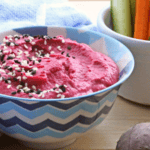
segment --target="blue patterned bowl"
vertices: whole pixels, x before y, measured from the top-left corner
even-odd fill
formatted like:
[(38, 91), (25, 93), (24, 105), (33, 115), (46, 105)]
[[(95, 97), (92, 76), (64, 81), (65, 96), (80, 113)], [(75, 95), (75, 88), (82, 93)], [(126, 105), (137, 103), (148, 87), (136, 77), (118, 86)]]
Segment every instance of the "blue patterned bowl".
[(133, 70), (134, 66), (134, 60), (133, 56), (127, 47), (126, 47), (118, 41), (106, 35), (95, 32), (78, 29), (74, 28), (64, 27), (48, 27), (43, 26), (39, 27), (31, 27), (15, 29), (10, 31), (4, 32), (0, 34), (0, 41), (1, 43), (5, 35), (19, 35), (23, 34), (38, 35), (38, 34), (47, 35), (51, 36), (62, 35), (66, 38), (71, 38), (69, 39), (75, 40), (80, 43), (85, 43), (89, 45), (93, 50), (101, 52), (107, 55), (113, 59), (119, 67), (120, 71), (120, 77), (119, 81), (115, 84), (105, 89), (88, 95), (70, 98), (58, 99), (32, 99), (18, 98), (4, 95), (0, 93), (0, 131), (4, 132), (4, 133), (21, 141), (28, 146), (42, 149), (43, 148), (57, 148), (65, 146), (75, 141), (75, 139), (92, 128), (101, 123), (108, 114), (112, 107), (117, 96), (118, 90), (120, 86), (131, 74)]

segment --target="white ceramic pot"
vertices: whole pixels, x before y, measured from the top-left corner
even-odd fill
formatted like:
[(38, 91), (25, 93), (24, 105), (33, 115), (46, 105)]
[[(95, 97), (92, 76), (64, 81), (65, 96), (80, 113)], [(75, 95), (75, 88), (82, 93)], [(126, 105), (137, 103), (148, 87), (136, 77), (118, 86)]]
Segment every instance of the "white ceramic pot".
[(127, 46), (131, 51), (135, 59), (135, 67), (133, 72), (131, 76), (124, 82), (119, 91), (119, 95), (131, 101), (146, 105), (150, 105), (150, 41), (142, 40), (140, 40), (132, 38), (119, 34), (112, 30), (112, 21), (110, 13), (110, 5), (101, 10), (99, 13), (97, 21), (98, 28), (100, 32), (110, 36), (118, 40)]

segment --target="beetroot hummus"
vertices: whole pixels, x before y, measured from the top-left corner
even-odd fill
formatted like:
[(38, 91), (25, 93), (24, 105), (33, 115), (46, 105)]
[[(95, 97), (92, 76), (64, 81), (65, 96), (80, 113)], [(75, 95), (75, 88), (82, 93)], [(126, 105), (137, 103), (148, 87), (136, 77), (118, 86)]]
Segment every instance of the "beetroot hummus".
[(50, 99), (55, 98), (64, 98), (80, 96), (84, 95), (101, 90), (110, 86), (118, 81), (119, 77), (119, 70), (116, 64), (107, 56), (101, 53), (96, 52), (91, 49), (88, 45), (84, 44), (80, 44), (75, 41), (69, 40), (71, 39), (66, 39), (62, 36), (52, 37), (40, 35), (36, 36), (32, 36), (25, 34), (21, 36), (16, 35), (14, 36), (5, 36), (4, 42), (0, 47), (0, 93), (11, 96), (26, 98)]

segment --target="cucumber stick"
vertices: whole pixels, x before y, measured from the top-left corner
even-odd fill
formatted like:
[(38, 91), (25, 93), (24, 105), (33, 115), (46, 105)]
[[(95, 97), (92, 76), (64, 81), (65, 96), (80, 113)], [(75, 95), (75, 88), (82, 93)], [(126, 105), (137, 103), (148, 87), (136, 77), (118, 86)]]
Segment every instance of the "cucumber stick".
[(116, 31), (116, 32), (126, 36), (132, 37), (132, 32), (131, 17), (130, 1), (131, 0), (111, 0), (111, 11), (113, 26), (113, 30)]

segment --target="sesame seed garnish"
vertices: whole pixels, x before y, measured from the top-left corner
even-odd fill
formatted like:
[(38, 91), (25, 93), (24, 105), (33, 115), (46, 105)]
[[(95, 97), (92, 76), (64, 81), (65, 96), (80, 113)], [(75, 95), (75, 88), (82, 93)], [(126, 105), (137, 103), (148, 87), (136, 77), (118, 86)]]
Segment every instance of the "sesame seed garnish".
[(22, 85), (19, 85), (15, 88), (19, 89), (23, 87)]
[(35, 45), (35, 42), (31, 42), (32, 45)]
[(9, 89), (11, 86), (12, 85), (8, 85), (7, 88)]
[(30, 73), (33, 75), (36, 74), (36, 70), (34, 70)]
[(71, 50), (71, 46), (68, 46), (67, 49), (70, 50)]
[(64, 55), (62, 54), (66, 51), (62, 51), (61, 54)]
[(58, 88), (60, 86), (57, 84), (55, 84), (55, 87)]
[(65, 95), (61, 95), (61, 99), (65, 98)]
[(28, 78), (25, 76), (23, 76), (23, 79), (26, 80)]
[(21, 64), (18, 60), (14, 60), (15, 63)]
[(3, 61), (5, 56), (4, 53), (1, 57), (1, 61)]
[(18, 76), (17, 78), (20, 82), (21, 80), (21, 76)]
[(29, 94), (29, 97), (33, 97), (33, 95)]
[(9, 46), (10, 46), (10, 42), (6, 42), (6, 45)]
[(61, 51), (61, 49), (62, 51), (61, 46), (57, 46), (57, 49)]
[(31, 41), (29, 39), (25, 39), (25, 42), (29, 43)]
[(24, 46), (27, 50), (28, 48), (28, 47), (25, 43)]
[(68, 57), (70, 57), (68, 52), (66, 55)]
[(47, 41), (45, 39), (44, 44), (45, 45), (47, 45)]
[(32, 87), (35, 91), (36, 90), (36, 86), (32, 85)]
[(54, 54), (56, 52), (52, 51), (51, 50), (50, 54)]
[(10, 45), (10, 46), (14, 46), (15, 44), (11, 42)]
[(75, 59), (75, 56), (72, 56), (73, 59)]
[(66, 90), (66, 89), (64, 85), (60, 85), (59, 87), (64, 93)]
[(49, 45), (48, 50), (51, 50), (52, 47), (50, 46)]
[(10, 94), (14, 95), (18, 92), (15, 91)]
[(62, 94), (57, 94), (57, 97), (60, 97), (61, 95)]

